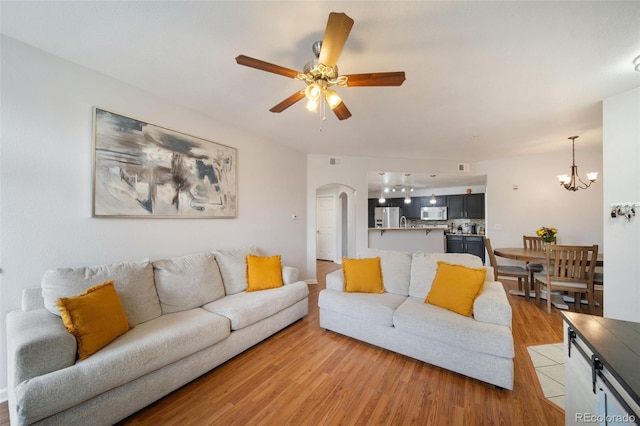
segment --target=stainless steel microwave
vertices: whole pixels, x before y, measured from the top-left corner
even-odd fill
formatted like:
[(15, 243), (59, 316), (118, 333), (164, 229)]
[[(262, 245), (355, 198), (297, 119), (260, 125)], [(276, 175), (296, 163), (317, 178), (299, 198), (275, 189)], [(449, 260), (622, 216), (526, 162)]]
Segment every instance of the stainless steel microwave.
[(447, 220), (447, 207), (421, 207), (420, 216), (421, 220), (443, 220), (441, 221)]

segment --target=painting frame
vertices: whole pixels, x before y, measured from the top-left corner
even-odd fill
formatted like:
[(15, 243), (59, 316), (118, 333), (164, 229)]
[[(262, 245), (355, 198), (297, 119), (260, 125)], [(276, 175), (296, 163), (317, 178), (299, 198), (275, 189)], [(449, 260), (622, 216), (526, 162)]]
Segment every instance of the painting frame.
[(93, 110), (92, 183), (92, 218), (166, 218), (201, 219), (236, 218), (238, 209), (237, 164), (237, 148), (184, 133), (96, 106)]

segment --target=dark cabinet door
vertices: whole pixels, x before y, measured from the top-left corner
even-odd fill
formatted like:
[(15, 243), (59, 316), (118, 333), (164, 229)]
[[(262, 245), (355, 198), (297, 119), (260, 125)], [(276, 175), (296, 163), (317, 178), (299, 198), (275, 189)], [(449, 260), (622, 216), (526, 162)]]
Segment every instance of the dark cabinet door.
[[(447, 206), (447, 196), (436, 196), (436, 203), (434, 204), (429, 204), (429, 205), (438, 207), (442, 207)], [(428, 197), (429, 201), (430, 203), (430, 197)]]
[(485, 217), (484, 206), (484, 194), (473, 194), (451, 195), (447, 197), (448, 215), (448, 219), (458, 219), (463, 218), (480, 219)]
[(465, 253), (465, 241), (463, 236), (449, 235), (447, 237), (447, 253)]
[(378, 207), (378, 199), (374, 198), (370, 198), (369, 200), (368, 198), (368, 227), (370, 228), (374, 228), (375, 226), (375, 208)]
[(466, 242), (465, 247), (466, 245), (466, 253), (472, 254), (477, 256), (481, 258), (484, 265), (485, 262), (485, 252), (484, 241), (482, 237), (470, 236), (465, 237)]
[(405, 216), (409, 219), (419, 219), (420, 217), (421, 202), (423, 197), (411, 197), (411, 203), (404, 203), (402, 207), (404, 216)]
[(456, 219), (465, 218), (465, 195), (448, 195), (447, 198), (448, 215), (448, 219)]
[(475, 255), (481, 258), (483, 263), (485, 263), (485, 254), (484, 241), (482, 237), (476, 236), (447, 235), (447, 253), (467, 253)]
[(469, 194), (465, 196), (466, 218), (480, 219), (485, 217), (484, 204), (484, 194)]

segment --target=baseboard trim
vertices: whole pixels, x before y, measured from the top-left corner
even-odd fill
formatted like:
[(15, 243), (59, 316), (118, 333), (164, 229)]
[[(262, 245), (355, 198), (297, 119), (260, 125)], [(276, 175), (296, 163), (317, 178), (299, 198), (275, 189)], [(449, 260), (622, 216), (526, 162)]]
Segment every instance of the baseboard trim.
[(318, 284), (318, 283), (317, 279), (308, 279), (304, 280), (307, 284)]
[(2, 388), (4, 389), (0, 389), (0, 403), (3, 403), (7, 401), (8, 399), (8, 395), (7, 388)]

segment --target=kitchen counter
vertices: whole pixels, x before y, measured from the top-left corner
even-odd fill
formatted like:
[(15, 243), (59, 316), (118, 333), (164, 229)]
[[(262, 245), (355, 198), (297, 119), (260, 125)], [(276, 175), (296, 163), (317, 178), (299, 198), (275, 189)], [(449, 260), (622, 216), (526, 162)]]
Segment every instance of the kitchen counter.
[(406, 251), (412, 253), (417, 251), (434, 252), (444, 253), (445, 249), (444, 232), (449, 228), (445, 225), (431, 225), (433, 226), (415, 227), (369, 228), (369, 248)]
[(387, 231), (391, 230), (396, 231), (404, 231), (427, 230), (440, 230), (445, 231), (449, 228), (445, 225), (431, 225), (433, 226), (410, 227), (398, 227), (376, 228), (369, 228), (369, 231)]

